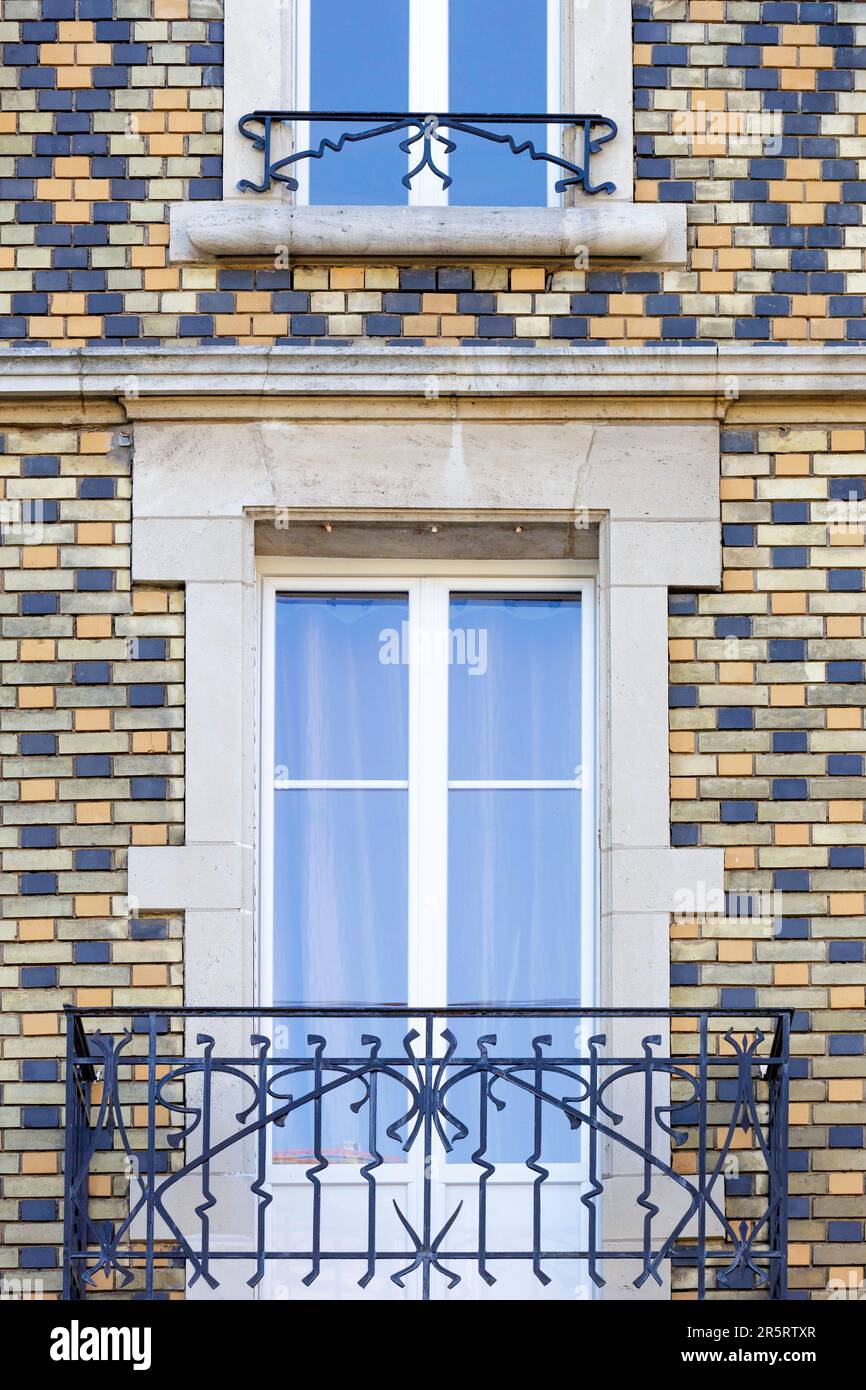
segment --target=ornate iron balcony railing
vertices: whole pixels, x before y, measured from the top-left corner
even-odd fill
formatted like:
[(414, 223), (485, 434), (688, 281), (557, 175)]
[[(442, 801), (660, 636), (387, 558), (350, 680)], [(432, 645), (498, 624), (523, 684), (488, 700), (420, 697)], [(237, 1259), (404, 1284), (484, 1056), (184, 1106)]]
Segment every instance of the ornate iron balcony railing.
[[(442, 132), (479, 139), (507, 147), (514, 156), (528, 155), (532, 161), (541, 161), (562, 170), (565, 176), (556, 181), (556, 192), (579, 186), (586, 194), (613, 193), (617, 185), (609, 181), (593, 185), (590, 172), (591, 157), (618, 134), (614, 119), (596, 114), (494, 114), (462, 113), (257, 111), (242, 116), (237, 123), (241, 134), (263, 155), (262, 179), (258, 184), (246, 178), (237, 184), (239, 191), (266, 192), (274, 181), (296, 191), (299, 180), (285, 170), (294, 169), (301, 161), (320, 160), (331, 154), (340, 154), (347, 145), (409, 132), (398, 146), (407, 155), (418, 153), (417, 163), (401, 178), (402, 185), (411, 190), (414, 179), (426, 168), (439, 178), (443, 189), (450, 187), (454, 179), (436, 163), (437, 151), (447, 155), (458, 149), (457, 142)], [(341, 130), (333, 139), (323, 138), (314, 146), (274, 159), (272, 149), (273, 129), (282, 125), (310, 125), (324, 122), (337, 128), (365, 124), (364, 130)], [(573, 131), (576, 151), (575, 161), (537, 148), (535, 141), (484, 128), (491, 126), (559, 126)]]
[(167, 1289), (257, 1286), (279, 1274), (286, 1282), (275, 1296), (302, 1296), (339, 1282), (362, 1298), (405, 1289), (416, 1297), (480, 1296), (521, 1269), (531, 1288), (555, 1297), (592, 1297), (609, 1282), (635, 1299), (673, 1267), (698, 1299), (741, 1289), (786, 1298), (787, 1124), (790, 1013), (784, 1011), (586, 1010), (553, 1004), (529, 1008), (287, 1007), (263, 1010), (67, 1010), (64, 1297), (81, 1299), (95, 1288), (152, 1299)]

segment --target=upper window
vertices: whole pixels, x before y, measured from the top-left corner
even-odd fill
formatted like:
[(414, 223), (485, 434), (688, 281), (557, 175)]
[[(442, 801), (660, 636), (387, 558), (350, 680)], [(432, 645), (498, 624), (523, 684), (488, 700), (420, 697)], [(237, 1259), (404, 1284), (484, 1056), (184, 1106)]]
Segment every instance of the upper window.
[[(298, 110), (366, 117), (404, 114), (543, 115), (561, 112), (561, 0), (450, 0), (376, 0), (375, 6), (352, 0), (297, 0), (296, 86)], [(561, 151), (561, 128), (547, 123), (479, 123), (496, 139), (448, 128), (434, 131), (429, 153), (438, 170), (453, 181), (449, 186), (428, 167), (413, 176), (411, 190), (401, 181), (423, 160), (423, 137), (405, 128), (363, 139), (348, 139), (338, 152), (325, 147), (322, 158), (301, 161), (294, 171), (301, 181), (299, 198), (314, 204), (438, 204), (512, 206), (543, 205), (560, 199), (553, 187), (560, 170), (511, 148), (532, 141), (537, 149), (556, 155)], [(301, 123), (297, 132), (297, 148), (317, 149), (324, 139), (340, 145), (342, 135), (357, 136), (385, 122), (363, 118), (357, 121)]]

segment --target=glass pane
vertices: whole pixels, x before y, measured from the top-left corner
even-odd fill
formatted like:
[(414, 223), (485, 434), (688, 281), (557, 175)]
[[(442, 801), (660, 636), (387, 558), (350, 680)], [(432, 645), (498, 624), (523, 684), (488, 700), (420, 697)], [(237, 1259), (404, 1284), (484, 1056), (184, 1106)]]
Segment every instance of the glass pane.
[[(310, 92), (311, 110), (323, 112), (404, 112), (409, 106), (409, 0), (376, 0), (376, 5), (360, 4), (355, 0), (311, 0), (311, 61)], [(405, 131), (358, 142), (349, 142), (340, 153), (326, 150), (323, 158), (309, 161), (311, 203), (332, 205), (351, 204), (377, 205), (406, 203), (408, 195), (400, 181), (407, 171), (407, 155), (398, 148), (409, 132)], [(316, 148), (323, 138), (337, 143), (344, 130), (357, 134), (370, 126), (365, 122), (340, 126), (328, 123), (313, 123), (309, 147)]]
[[(274, 1004), (405, 1004), (407, 995), (407, 792), (386, 790), (283, 790), (274, 793)], [(275, 1055), (304, 1065), (281, 1081), (275, 1094), (300, 1098), (314, 1089), (312, 1036), (326, 1039), (325, 1058), (364, 1059), (371, 1053), (361, 1038), (369, 1033), (382, 1039), (382, 1056), (399, 1057), (407, 1025), (402, 1021), (321, 1018), (279, 1020), (274, 1039)], [(352, 1106), (364, 1099), (364, 1085), (358, 1081), (334, 1088), (321, 1105), (321, 1150), (330, 1162), (358, 1163), (369, 1155), (371, 1114), (369, 1104), (353, 1111)], [(280, 1163), (305, 1162), (314, 1151), (314, 1104), (303, 1103), (274, 1135), (274, 1157)], [(389, 1121), (402, 1114), (403, 1088), (383, 1077), (379, 1096)], [(379, 1150), (390, 1162), (399, 1154), (399, 1144), (384, 1135), (384, 1125), (376, 1137)], [(326, 1084), (346, 1073), (326, 1066), (323, 1079)]]
[[(498, 0), (494, 8), (487, 0), (452, 0), (450, 7), (450, 108), (452, 112), (547, 114), (548, 110), (548, 0)], [(516, 206), (547, 205), (547, 164), (532, 160), (530, 154), (513, 155), (507, 145), (497, 145), (475, 136), (455, 132), (452, 137), (458, 148), (450, 157), (450, 172), (454, 182), (448, 193), (451, 204)], [(549, 150), (547, 125), (492, 127), (498, 134), (510, 134), (518, 144), (531, 139), (541, 151)]]
[[(449, 793), (448, 996), (450, 1003), (528, 1004), (581, 1003), (581, 907), (580, 886), (581, 796), (577, 790), (455, 790)], [(527, 1059), (529, 1065), (512, 1073), (528, 1086), (533, 1086), (534, 1039), (550, 1037), (541, 1055), (564, 1060), (566, 1071), (544, 1073), (542, 1090), (560, 1099), (582, 1092), (566, 1064), (577, 1055), (578, 1036), (575, 1020), (544, 1017), (476, 1020), (456, 1019), (451, 1023), (462, 1056), (478, 1055), (478, 1036), (495, 1038), (487, 1044), (491, 1058)], [(501, 1080), (494, 1091), (505, 1108), (489, 1107), (486, 1158), (495, 1163), (524, 1163), (534, 1146), (534, 1104), (532, 1095), (514, 1081)], [(542, 1157), (555, 1162), (577, 1162), (580, 1142), (560, 1109), (544, 1103)], [(478, 1139), (477, 1118), (460, 1112), (471, 1132), (455, 1149), (451, 1162), (467, 1162)]]
[(449, 684), (449, 775), (452, 780), (572, 780), (581, 764), (580, 595), (455, 595), (450, 605), (451, 657)]
[(455, 790), (449, 793), (449, 861), (448, 990), (451, 1003), (539, 1003), (557, 1000), (574, 1004), (580, 993), (580, 853), (581, 795), (576, 790)]
[(281, 780), (404, 780), (408, 774), (408, 669), (405, 638), (409, 598), (404, 595), (278, 595), (276, 609), (275, 774)]

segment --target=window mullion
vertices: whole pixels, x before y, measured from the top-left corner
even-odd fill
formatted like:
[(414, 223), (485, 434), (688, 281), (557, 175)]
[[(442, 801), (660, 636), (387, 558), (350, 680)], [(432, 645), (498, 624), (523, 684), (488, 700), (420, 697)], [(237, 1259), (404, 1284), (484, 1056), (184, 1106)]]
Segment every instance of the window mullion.
[[(410, 0), (409, 106), (412, 111), (433, 115), (443, 114), (449, 107), (449, 0)], [(413, 205), (448, 205), (448, 194), (441, 182), (428, 168), (415, 177), (409, 195), (409, 203)], [(433, 157), (437, 166), (447, 173), (448, 157), (442, 145), (433, 139)], [(411, 170), (419, 161), (423, 151), (422, 141), (411, 146), (408, 166)]]
[(448, 643), (443, 638), (448, 623), (448, 588), (442, 580), (422, 579), (411, 585), (410, 600), (410, 858), (412, 881), (410, 892), (409, 990), (411, 1003), (430, 1008), (445, 1004), (447, 991), (447, 750)]

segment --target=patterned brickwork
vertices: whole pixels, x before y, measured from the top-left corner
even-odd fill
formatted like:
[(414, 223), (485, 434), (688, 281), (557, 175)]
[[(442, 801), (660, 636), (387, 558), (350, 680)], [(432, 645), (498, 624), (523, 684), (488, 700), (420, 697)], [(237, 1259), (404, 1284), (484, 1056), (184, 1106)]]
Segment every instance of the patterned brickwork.
[(805, 0), (663, 0), (633, 4), (638, 201), (687, 204), (691, 246), (688, 267), (663, 272), (604, 267), (333, 267), (169, 266), (167, 211), (173, 201), (221, 197), (222, 24), (219, 0), (5, 0), (0, 39), (0, 339), (66, 344), (217, 340), (225, 343), (386, 341), (547, 342), (584, 345), (711, 341), (835, 343), (864, 340), (866, 156), (866, 2), (809, 3)]
[[(634, 4), (637, 200), (688, 207), (689, 263), (676, 271), (590, 266), (171, 266), (167, 260), (170, 204), (221, 196), (222, 25), (220, 0), (4, 0), (0, 31), (0, 341), (16, 345), (441, 343), (599, 346), (655, 343), (832, 344), (865, 340), (866, 3), (793, 0), (665, 0)], [(768, 929), (733, 911), (685, 911), (673, 925), (672, 1002), (689, 1006), (796, 1005), (791, 1253), (795, 1293), (820, 1296), (830, 1278), (862, 1280), (865, 1268), (864, 829), (864, 428), (842, 413), (828, 421), (820, 405), (759, 420), (737, 404), (730, 407), (721, 462), (726, 574), (722, 593), (671, 596), (673, 844), (724, 845), (729, 893), (780, 892), (780, 922)], [(182, 593), (129, 589), (130, 438), (120, 417), (43, 420), (37, 407), (0, 425), (2, 498), (0, 872), (0, 1272), (40, 1278), (49, 1295), (59, 1287), (62, 1003), (180, 1003), (182, 925), (139, 915), (125, 899), (125, 851), (130, 844), (179, 843), (182, 836)], [(750, 1173), (731, 1180), (730, 1209), (749, 1219)], [(122, 1201), (124, 1174), (101, 1173), (95, 1198)]]
[[(801, 1296), (827, 1289), (829, 1279), (854, 1288), (864, 1279), (866, 1012), (866, 892), (864, 619), (866, 430), (839, 419), (836, 423), (780, 425), (778, 414), (758, 425), (742, 407), (722, 435), (724, 578), (722, 593), (670, 596), (672, 828), (673, 844), (724, 846), (728, 900), (698, 918), (685, 912), (672, 928), (672, 1003), (733, 1008), (794, 1007), (791, 1125), (791, 1286)], [(744, 1192), (739, 1176), (729, 1185), (733, 1211)], [(750, 1178), (745, 1174), (746, 1218)]]
[(129, 584), (130, 438), (115, 426), (70, 427), (59, 421), (35, 427), (4, 426), (0, 453), (3, 589), (0, 595), (0, 751), (2, 755), (0, 850), (0, 978), (3, 1006), (0, 1016), (0, 1191), (0, 1279), (13, 1273), (41, 1280), (46, 1295), (58, 1289), (61, 1198), (63, 1005), (181, 1002), (181, 923), (140, 917), (126, 897), (125, 862), (129, 845), (178, 843), (182, 810), (182, 593), (147, 590), (131, 593)]

